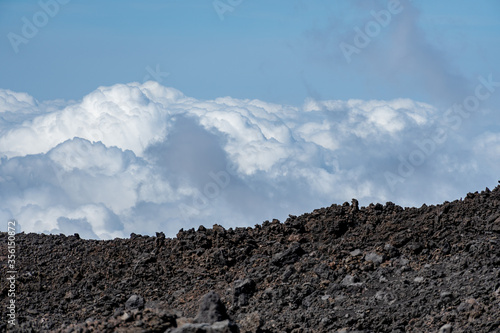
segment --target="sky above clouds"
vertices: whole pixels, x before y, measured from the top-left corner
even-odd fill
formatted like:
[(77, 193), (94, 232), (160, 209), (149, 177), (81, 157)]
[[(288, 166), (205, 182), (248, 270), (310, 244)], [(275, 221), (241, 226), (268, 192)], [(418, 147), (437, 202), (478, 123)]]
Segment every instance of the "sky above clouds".
[(146, 234), (162, 231), (173, 237), (179, 229), (218, 223), (226, 227), (251, 226), (271, 218), (281, 218), (356, 198), (363, 204), (391, 201), (406, 207), (458, 199), (468, 192), (495, 186), (500, 174), (500, 5), (496, 0), (471, 4), (466, 1), (245, 1), (236, 0), (196, 1), (82, 1), (74, 0), (0, 1), (0, 215), (0, 220), (17, 219), (25, 232), (79, 233), (86, 238), (126, 237), (132, 232)]

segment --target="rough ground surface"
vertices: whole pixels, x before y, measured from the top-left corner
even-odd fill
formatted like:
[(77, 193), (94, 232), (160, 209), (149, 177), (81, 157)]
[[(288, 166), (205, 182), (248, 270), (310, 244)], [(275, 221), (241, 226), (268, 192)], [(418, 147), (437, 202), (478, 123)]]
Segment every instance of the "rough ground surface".
[[(319, 209), (299, 217), (291, 216), (283, 224), (276, 220), (249, 228), (226, 229), (216, 225), (211, 229), (180, 231), (175, 239), (165, 238), (162, 234), (152, 237), (131, 234), (131, 238), (106, 241), (82, 240), (78, 236), (17, 234), (17, 304), (18, 323), (14, 331), (31, 332), (47, 331), (76, 332), (307, 332), (500, 332), (500, 185), (494, 189), (468, 195), (463, 199), (438, 205), (404, 209), (391, 203), (359, 208), (356, 201)], [(7, 285), (5, 281), (6, 271), (7, 233), (0, 235), (2, 271), (1, 297), (2, 331), (6, 330)]]

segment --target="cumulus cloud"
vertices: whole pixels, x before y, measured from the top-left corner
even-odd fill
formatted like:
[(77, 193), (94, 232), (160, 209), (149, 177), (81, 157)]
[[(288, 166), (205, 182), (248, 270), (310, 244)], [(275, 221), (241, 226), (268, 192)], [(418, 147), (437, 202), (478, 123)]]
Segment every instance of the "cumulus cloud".
[[(490, 132), (474, 136), (465, 132), (454, 132), (454, 138), (465, 142), (458, 158), (452, 140), (435, 143), (430, 153), (427, 135), (439, 123), (442, 112), (433, 106), (409, 99), (328, 101), (307, 100), (299, 107), (226, 97), (213, 100), (200, 100), (186, 96), (176, 89), (164, 87), (154, 82), (102, 86), (79, 101), (37, 101), (27, 94), (0, 89), (0, 219), (16, 218), (25, 232), (80, 233), (82, 237), (95, 238), (127, 237), (131, 232), (146, 234), (163, 231), (172, 236), (180, 229), (218, 223), (228, 227), (253, 225), (267, 219), (280, 218), (356, 198), (363, 203), (393, 201), (399, 204), (408, 205), (450, 200), (468, 191), (490, 185), (498, 168), (499, 133)], [(424, 158), (423, 164), (413, 163), (408, 149), (419, 150)], [(403, 163), (411, 163), (412, 173), (401, 175)], [(397, 178), (387, 178), (388, 172)]]

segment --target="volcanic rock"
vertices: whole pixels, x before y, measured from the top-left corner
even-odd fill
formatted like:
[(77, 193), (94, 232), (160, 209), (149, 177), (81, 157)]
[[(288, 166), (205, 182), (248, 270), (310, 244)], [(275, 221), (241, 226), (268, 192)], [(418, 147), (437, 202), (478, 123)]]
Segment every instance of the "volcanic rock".
[[(7, 325), (7, 306), (11, 299), (7, 282), (0, 285), (0, 331), (19, 332), (261, 332), (302, 332), (394, 332), (500, 332), (500, 186), (494, 189), (467, 194), (464, 199), (416, 208), (404, 208), (391, 203), (360, 206), (357, 201), (318, 209), (300, 216), (291, 216), (285, 221), (266, 221), (251, 228), (226, 228), (220, 227), (180, 230), (175, 239), (158, 232), (155, 237), (133, 234), (128, 239), (100, 240), (85, 240), (76, 235), (16, 234), (16, 326)], [(7, 278), (7, 233), (0, 233), (1, 278)]]

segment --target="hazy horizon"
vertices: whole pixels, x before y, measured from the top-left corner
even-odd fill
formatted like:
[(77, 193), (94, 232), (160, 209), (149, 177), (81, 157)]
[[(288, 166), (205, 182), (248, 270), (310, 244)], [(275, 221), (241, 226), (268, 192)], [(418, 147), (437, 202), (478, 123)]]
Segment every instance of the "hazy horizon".
[(499, 3), (493, 0), (472, 4), (461, 1), (338, 1), (280, 1), (272, 2), (239, 0), (120, 2), (53, 0), (32, 1), (25, 0), (0, 3), (0, 125), (0, 230), (6, 230), (8, 219), (17, 219), (23, 232), (77, 233), (86, 238), (127, 237), (130, 233), (151, 234), (161, 230), (171, 237), (180, 229), (218, 224), (228, 227), (249, 226), (276, 218), (281, 219), (356, 198), (362, 204), (390, 201), (402, 206), (418, 206), (454, 200), (473, 192), (496, 186), (500, 176), (500, 34)]

